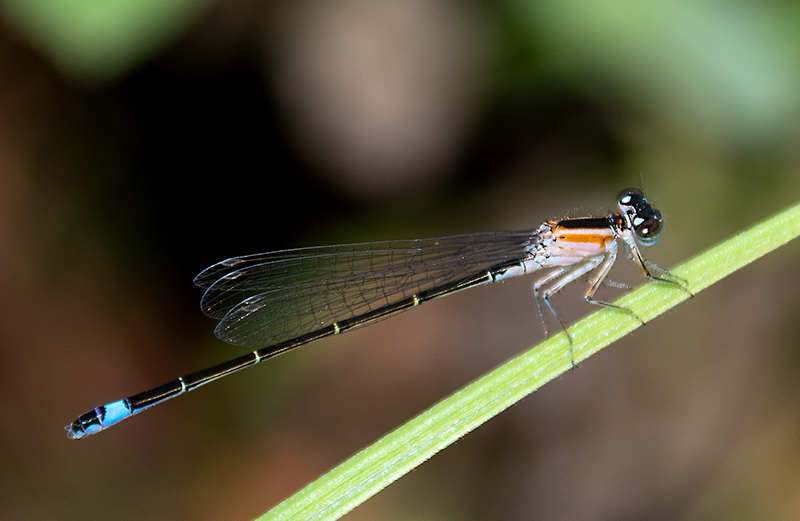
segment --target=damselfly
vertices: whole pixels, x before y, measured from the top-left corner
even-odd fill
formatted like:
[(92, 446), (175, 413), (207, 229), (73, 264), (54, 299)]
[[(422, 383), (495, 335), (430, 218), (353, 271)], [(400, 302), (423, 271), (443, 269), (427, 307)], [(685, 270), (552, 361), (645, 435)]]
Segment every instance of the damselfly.
[(617, 258), (619, 238), (645, 277), (679, 285), (666, 271), (643, 259), (638, 246), (651, 246), (660, 239), (663, 227), (661, 215), (638, 189), (621, 191), (617, 202), (620, 212), (599, 219), (590, 217), (547, 221), (536, 230), (470, 234), (419, 240), (389, 241), (302, 248), (232, 258), (209, 267), (196, 277), (195, 284), (206, 290), (200, 304), (207, 316), (220, 320), (215, 332), (219, 338), (234, 345), (259, 347), (251, 353), (177, 379), (153, 389), (93, 409), (66, 427), (69, 438), (79, 439), (105, 429), (148, 408), (207, 383), (320, 338), (340, 333), (368, 324), (460, 290), (550, 268), (549, 272), (533, 284), (534, 297), (543, 323), (542, 303), (548, 308), (572, 343), (569, 333), (550, 302), (550, 297), (574, 280), (585, 277), (589, 284), (584, 298), (591, 303), (612, 307), (638, 317), (630, 310), (593, 298)]

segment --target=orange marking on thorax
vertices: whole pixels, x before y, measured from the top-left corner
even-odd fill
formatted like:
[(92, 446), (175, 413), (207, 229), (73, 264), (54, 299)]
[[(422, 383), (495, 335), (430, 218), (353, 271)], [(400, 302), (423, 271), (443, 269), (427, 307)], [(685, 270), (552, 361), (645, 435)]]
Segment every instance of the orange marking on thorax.
[(561, 241), (569, 243), (586, 244), (593, 244), (600, 248), (605, 248), (607, 244), (615, 240), (614, 234), (610, 229), (606, 230), (600, 230), (588, 228), (584, 229), (568, 228), (564, 228), (556, 225), (553, 229), (553, 233), (557, 241)]

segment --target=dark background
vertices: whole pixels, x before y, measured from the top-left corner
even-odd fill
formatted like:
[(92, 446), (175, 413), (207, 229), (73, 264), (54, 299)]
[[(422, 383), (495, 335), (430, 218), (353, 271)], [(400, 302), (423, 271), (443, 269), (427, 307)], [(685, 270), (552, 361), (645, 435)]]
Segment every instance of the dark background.
[[(665, 215), (665, 238), (645, 256), (668, 268), (798, 201), (800, 180), (800, 3), (707, 0), (670, 2), (367, 0), (98, 2), (15, 0), (0, 9), (0, 519), (251, 519), (420, 411), (543, 338), (528, 280), (520, 279), (464, 292), (347, 335), (326, 339), (165, 404), (81, 443), (68, 440), (62, 427), (91, 408), (243, 353), (213, 338), (214, 322), (201, 315), (193, 275), (223, 258), (297, 246), (535, 227), (548, 218), (606, 214), (620, 188), (643, 187)], [(517, 519), (791, 519), (800, 516), (800, 433), (798, 244), (790, 244), (723, 281), (597, 355), (469, 435), (349, 514), (346, 519), (502, 520)], [(556, 299), (560, 312), (571, 321), (589, 311), (576, 284)], [(636, 270), (623, 260), (613, 279), (639, 283)]]

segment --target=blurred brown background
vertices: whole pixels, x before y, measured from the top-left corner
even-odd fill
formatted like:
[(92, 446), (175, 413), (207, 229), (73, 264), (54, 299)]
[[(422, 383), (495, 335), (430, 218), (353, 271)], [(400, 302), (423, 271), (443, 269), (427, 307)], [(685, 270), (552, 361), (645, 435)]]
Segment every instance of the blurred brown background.
[[(519, 279), (454, 295), (370, 327), (317, 343), (174, 400), (83, 442), (68, 441), (62, 427), (91, 408), (245, 352), (216, 340), (191, 281), (200, 270), (227, 257), (296, 246), (537, 227), (544, 219), (608, 212), (619, 189), (643, 186), (667, 219), (664, 239), (646, 256), (670, 267), (799, 200), (800, 175), (800, 4), (794, 2), (525, 0), (477, 1), (433, 0), (155, 1), (5, 0), (0, 12), (0, 520), (252, 519), (379, 436), (543, 337), (528, 281)], [(603, 520), (800, 519), (799, 244), (787, 245), (620, 341), (477, 430), (349, 514), (351, 520)], [(557, 298), (557, 306), (570, 321), (588, 312), (577, 287)], [(638, 283), (637, 271), (622, 261), (613, 278)]]

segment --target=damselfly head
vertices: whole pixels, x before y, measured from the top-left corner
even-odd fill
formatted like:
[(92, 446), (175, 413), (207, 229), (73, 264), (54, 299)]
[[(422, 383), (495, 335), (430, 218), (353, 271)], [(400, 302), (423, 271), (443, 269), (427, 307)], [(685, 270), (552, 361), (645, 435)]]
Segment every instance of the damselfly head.
[(618, 205), (628, 218), (629, 222), (633, 229), (636, 241), (643, 246), (651, 246), (655, 244), (660, 240), (663, 230), (663, 222), (660, 212), (651, 205), (642, 191), (635, 189), (628, 189), (621, 192), (618, 197)]

